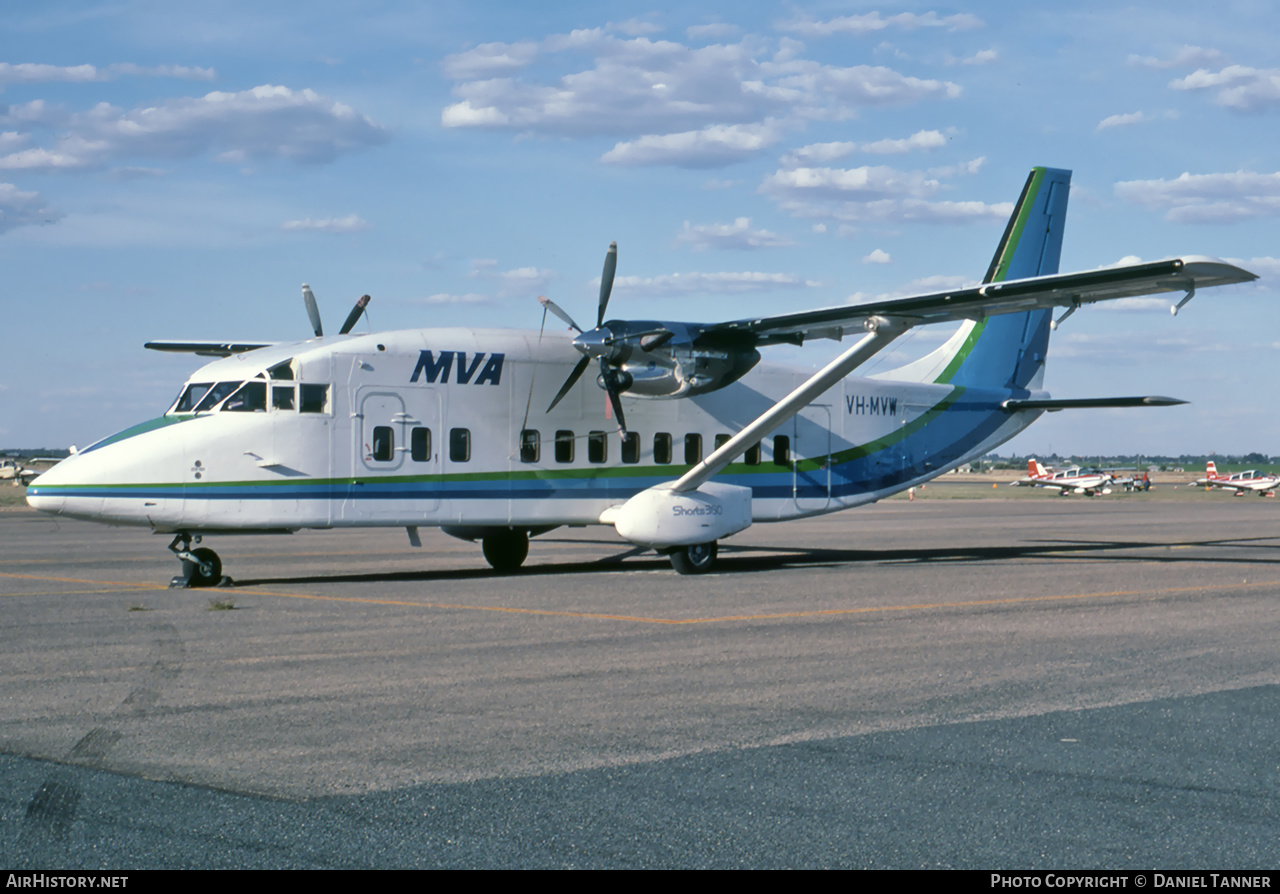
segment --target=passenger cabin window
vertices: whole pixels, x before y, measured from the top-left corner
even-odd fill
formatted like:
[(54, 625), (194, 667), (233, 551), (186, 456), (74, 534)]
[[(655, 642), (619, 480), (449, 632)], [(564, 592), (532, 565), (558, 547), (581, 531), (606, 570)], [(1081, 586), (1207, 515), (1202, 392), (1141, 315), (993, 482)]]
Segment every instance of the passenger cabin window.
[(329, 385), (316, 384), (301, 384), (300, 391), (299, 411), (303, 413), (324, 413), (328, 412)]
[(450, 432), (450, 461), (455, 462), (466, 462), (471, 460), (471, 440), (469, 428), (452, 428)]
[(591, 431), (588, 436), (588, 461), (591, 463), (605, 463), (607, 460), (607, 433), (600, 431)]
[(731, 437), (730, 435), (721, 433), (716, 435), (714, 441), (715, 449), (718, 449), (728, 442)]
[(372, 444), (372, 459), (381, 462), (387, 462), (392, 460), (394, 455), (394, 438), (393, 429), (388, 426), (378, 426), (373, 429)]
[(654, 434), (653, 447), (653, 454), (655, 463), (662, 464), (668, 464), (672, 462), (672, 437), (670, 433), (660, 433)]
[(520, 436), (520, 461), (526, 463), (535, 463), (539, 461), (540, 451), (540, 435), (538, 430), (523, 429)]
[(640, 441), (639, 434), (635, 432), (628, 432), (622, 437), (621, 444), (621, 458), (623, 463), (630, 464), (638, 463), (640, 459)]
[(789, 436), (783, 435), (778, 435), (773, 438), (773, 463), (778, 466), (789, 467), (791, 463)]
[(292, 411), (295, 407), (295, 388), (291, 385), (273, 385), (271, 389), (272, 393), (272, 407), (277, 410), (288, 411)]
[(558, 463), (572, 463), (574, 459), (574, 433), (569, 430), (557, 430), (555, 434), (555, 461)]
[(697, 433), (690, 433), (685, 435), (684, 442), (684, 462), (691, 465), (699, 463), (702, 458), (702, 436)]
[(428, 462), (432, 459), (431, 446), (431, 432), (429, 428), (423, 427), (416, 427), (411, 430), (411, 459), (416, 462)]
[(266, 412), (266, 383), (262, 381), (252, 381), (247, 383), (226, 400), (222, 408), (223, 412)]
[(747, 465), (759, 465), (761, 461), (762, 450), (760, 441), (748, 448), (744, 455), (744, 460)]

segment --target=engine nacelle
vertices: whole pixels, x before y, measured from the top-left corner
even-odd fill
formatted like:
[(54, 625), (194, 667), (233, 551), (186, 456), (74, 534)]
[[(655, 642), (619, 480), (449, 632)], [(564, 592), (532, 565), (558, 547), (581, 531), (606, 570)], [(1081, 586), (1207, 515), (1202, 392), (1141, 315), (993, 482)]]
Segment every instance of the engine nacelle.
[(745, 529), (752, 524), (752, 489), (715, 482), (704, 483), (698, 490), (678, 494), (671, 490), (672, 483), (668, 482), (643, 491), (623, 504), (606, 510), (599, 519), (602, 523), (614, 525), (620, 537), (638, 545), (660, 548), (701, 544), (721, 539)]

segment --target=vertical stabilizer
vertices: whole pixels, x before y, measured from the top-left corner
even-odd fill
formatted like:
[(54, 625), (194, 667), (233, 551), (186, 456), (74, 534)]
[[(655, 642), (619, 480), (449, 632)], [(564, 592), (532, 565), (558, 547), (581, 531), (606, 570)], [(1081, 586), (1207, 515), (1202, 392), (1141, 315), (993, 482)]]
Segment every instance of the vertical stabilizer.
[[(997, 316), (965, 324), (943, 349), (952, 352), (949, 362), (934, 381), (969, 387), (1036, 389), (1041, 385), (1050, 329), (1051, 310), (1038, 310)], [(1032, 169), (983, 281), (989, 283), (1058, 273), (1071, 171), (1039, 167)]]

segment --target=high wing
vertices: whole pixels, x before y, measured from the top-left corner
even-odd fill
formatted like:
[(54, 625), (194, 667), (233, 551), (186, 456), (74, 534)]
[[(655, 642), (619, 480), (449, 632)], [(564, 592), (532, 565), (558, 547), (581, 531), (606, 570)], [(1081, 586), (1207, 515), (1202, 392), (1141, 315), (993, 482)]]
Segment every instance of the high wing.
[(860, 331), (866, 321), (875, 316), (897, 319), (909, 326), (983, 318), (988, 316), (1054, 307), (1076, 307), (1101, 301), (1171, 292), (1186, 292), (1183, 304), (1200, 288), (1257, 280), (1256, 274), (1219, 260), (1203, 256), (1190, 257), (1090, 271), (987, 283), (973, 288), (926, 294), (863, 304), (827, 308), (763, 318), (733, 321), (705, 327), (704, 334), (752, 333), (758, 345), (785, 343), (798, 344), (809, 338), (840, 338), (847, 332)]
[(203, 356), (225, 357), (258, 349), (276, 344), (276, 342), (195, 341), (157, 340), (145, 342), (144, 347), (155, 351), (178, 353), (191, 353)]

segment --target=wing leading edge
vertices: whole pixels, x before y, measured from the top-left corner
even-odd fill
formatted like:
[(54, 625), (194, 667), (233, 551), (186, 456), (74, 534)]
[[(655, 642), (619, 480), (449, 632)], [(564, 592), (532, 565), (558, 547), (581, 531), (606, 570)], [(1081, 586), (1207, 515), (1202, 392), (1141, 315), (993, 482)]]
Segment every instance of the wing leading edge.
[(276, 344), (276, 342), (192, 341), (159, 340), (146, 342), (144, 348), (163, 352), (178, 353), (190, 353), (202, 356), (226, 357), (234, 354), (243, 353)]
[(910, 326), (971, 319), (1030, 310), (1058, 307), (1072, 308), (1107, 300), (1172, 292), (1185, 292), (1189, 298), (1197, 289), (1253, 281), (1258, 276), (1237, 266), (1206, 256), (1190, 256), (1183, 258), (1083, 272), (988, 283), (973, 288), (926, 294), (864, 304), (827, 308), (772, 317), (734, 321), (708, 326), (704, 334), (751, 333), (759, 344), (800, 343), (809, 338), (841, 338), (844, 334), (861, 331), (866, 320), (876, 316), (896, 318)]

